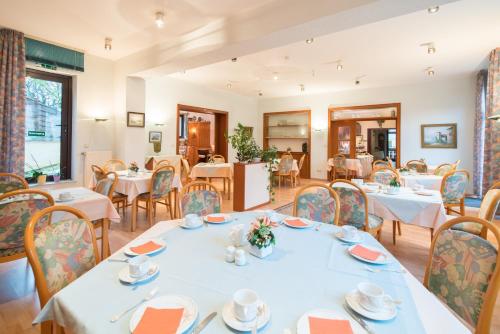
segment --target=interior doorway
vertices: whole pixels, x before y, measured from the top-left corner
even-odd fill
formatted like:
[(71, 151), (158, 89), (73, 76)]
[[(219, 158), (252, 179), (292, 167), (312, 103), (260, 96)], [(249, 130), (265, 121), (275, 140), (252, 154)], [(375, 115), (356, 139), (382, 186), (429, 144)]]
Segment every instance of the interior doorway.
[(176, 152), (184, 157), (189, 161), (190, 165), (194, 165), (199, 162), (205, 162), (209, 159), (210, 155), (218, 154), (223, 155), (227, 162), (228, 156), (228, 144), (224, 135), (228, 132), (228, 112), (217, 110), (193, 106), (177, 104), (177, 129)]

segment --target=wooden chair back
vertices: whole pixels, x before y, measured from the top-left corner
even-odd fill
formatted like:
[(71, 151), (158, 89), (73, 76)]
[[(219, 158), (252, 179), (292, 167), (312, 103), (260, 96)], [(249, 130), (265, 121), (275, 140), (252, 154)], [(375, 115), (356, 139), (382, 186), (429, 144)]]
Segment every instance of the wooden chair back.
[(162, 159), (164, 160), (159, 160), (155, 165), (155, 169), (156, 169), (163, 165), (171, 166), (172, 165), (170, 161), (166, 159)]
[[(311, 183), (300, 188), (295, 194), (293, 210), (293, 216), (337, 225), (339, 224), (340, 202), (338, 195), (331, 187), (322, 183)], [(329, 196), (332, 201), (324, 198)], [(315, 193), (311, 191), (316, 190)], [(310, 198), (305, 198), (307, 196)]]
[[(118, 175), (114, 172), (110, 171), (112, 172), (105, 173), (103, 178), (97, 182), (96, 186), (94, 191), (108, 197), (111, 200), (113, 200), (114, 192), (116, 185), (118, 181)], [(112, 175), (113, 177), (111, 178), (108, 176)]]
[(427, 173), (428, 167), (426, 163), (424, 161), (420, 160), (411, 160), (406, 163), (406, 168), (415, 170), (419, 173)]
[(110, 159), (112, 160), (108, 160), (104, 165), (102, 169), (106, 172), (111, 171), (118, 171), (127, 170), (127, 167), (124, 161), (123, 160), (115, 159)]
[[(188, 210), (183, 207), (188, 198), (192, 192), (211, 192), (216, 197), (216, 201), (215, 206), (219, 208), (220, 212), (222, 203), (222, 198), (221, 194), (214, 185), (208, 182), (204, 181), (195, 181), (183, 186), (178, 203), (180, 212), (182, 218)], [(209, 210), (205, 214), (202, 207), (198, 213), (198, 215), (204, 215), (210, 213), (215, 213), (213, 212), (208, 212)], [(192, 213), (191, 211), (187, 213)]]
[(434, 171), (434, 175), (443, 176), (448, 173), (448, 172), (453, 171), (456, 169), (453, 164), (445, 163), (438, 165)]
[[(359, 198), (362, 200), (358, 200), (358, 204), (362, 205), (363, 207), (362, 211), (364, 212), (364, 220), (363, 230), (368, 232), (369, 228), (368, 200), (367, 195), (361, 187), (355, 183), (348, 180), (340, 179), (336, 179), (329, 183), (330, 188), (334, 189), (339, 198), (340, 206), (342, 206), (343, 198), (342, 193), (342, 189), (339, 190), (338, 188), (345, 188), (350, 189), (359, 193)], [(339, 218), (339, 225), (344, 225), (349, 224), (352, 220), (352, 212), (346, 213), (344, 207), (343, 208), (342, 214)], [(347, 202), (352, 204), (352, 199)], [(347, 187), (344, 186), (347, 185)]]
[(392, 168), (390, 163), (386, 160), (376, 160), (372, 162), (372, 168), (381, 167), (390, 167)]
[(284, 176), (285, 175), (291, 175), (291, 173), (293, 165), (293, 156), (290, 154), (283, 154), (278, 165), (278, 175)]
[(11, 191), (23, 189), (27, 189), (30, 187), (29, 186), (26, 180), (22, 177), (18, 175), (11, 173), (2, 173), (4, 172), (0, 173), (0, 194), (6, 193)]
[(211, 162), (216, 163), (225, 163), (225, 159), (224, 156), (216, 154), (217, 155), (213, 155), (210, 159)]
[(303, 154), (300, 159), (299, 162), (298, 166), (299, 172), (299, 174), (303, 166), (306, 156), (306, 154)]
[(150, 199), (154, 199), (156, 200), (161, 199), (167, 197), (172, 189), (172, 182), (174, 178), (175, 174), (175, 168), (170, 165), (159, 165), (154, 171), (150, 181), (149, 188), (149, 193)]
[(460, 189), (460, 191), (454, 190), (459, 196), (452, 196), (454, 200), (455, 200), (459, 201), (464, 199), (465, 198), (465, 194), (467, 183), (469, 182), (470, 178), (468, 171), (464, 170), (452, 170), (444, 175), (442, 180), (441, 183), (440, 191), (443, 199), (446, 205), (446, 203), (448, 198), (450, 198), (450, 194), (448, 192), (447, 186), (450, 181), (449, 179), (456, 176), (461, 175), (466, 178), (466, 183), (463, 188), (464, 189)]
[(103, 168), (100, 167), (96, 165), (91, 165), (91, 168), (95, 181), (96, 184), (101, 180), (106, 178), (106, 173)]
[[(388, 166), (381, 166), (373, 168), (372, 172), (370, 175), (369, 180), (372, 182), (377, 182), (377, 179), (376, 174), (379, 173), (386, 173), (391, 174), (390, 178), (392, 179), (396, 178), (397, 181), (400, 182), (399, 176), (398, 172), (394, 169)], [(381, 183), (384, 184), (388, 185), (389, 184), (388, 180), (386, 183), (385, 181)]]

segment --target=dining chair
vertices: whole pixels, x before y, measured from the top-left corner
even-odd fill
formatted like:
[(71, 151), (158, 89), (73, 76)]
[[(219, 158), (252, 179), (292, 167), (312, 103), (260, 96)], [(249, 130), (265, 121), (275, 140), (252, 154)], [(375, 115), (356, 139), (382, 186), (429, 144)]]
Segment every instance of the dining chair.
[(127, 170), (127, 167), (124, 161), (123, 160), (115, 159), (110, 159), (112, 160), (108, 160), (104, 165), (102, 169), (106, 172), (111, 171), (118, 171)]
[(410, 170), (416, 170), (416, 172), (421, 173), (427, 173), (428, 169), (428, 167), (426, 163), (422, 160), (411, 160), (406, 163), (406, 168), (408, 168)]
[(346, 160), (346, 156), (343, 154), (338, 153), (340, 154), (335, 154), (332, 159), (333, 159), (332, 178), (334, 179), (338, 179), (338, 178), (337, 174), (344, 175), (344, 176), (347, 181), (349, 174), (349, 170), (347, 169)]
[(217, 163), (225, 163), (225, 159), (224, 156), (216, 154), (216, 155), (211, 156), (210, 161), (210, 162)]
[(12, 173), (0, 173), (0, 194), (3, 194), (11, 191), (23, 189), (27, 189), (30, 187), (29, 186), (26, 180), (22, 177)]
[(459, 167), (459, 166), (461, 162), (461, 160), (459, 159), (455, 161), (456, 162), (452, 164), (455, 170), (456, 169)]
[[(164, 201), (164, 203), (169, 209), (170, 218), (174, 220), (174, 213), (171, 201), (172, 182), (175, 175), (175, 167), (168, 165), (163, 165), (154, 170), (150, 181), (148, 193), (140, 194), (137, 198), (138, 202), (145, 202), (146, 204), (147, 217), (149, 226), (153, 226), (153, 208), (155, 207), (156, 203)], [(137, 215), (137, 211), (132, 214)]]
[(314, 221), (331, 224), (339, 225), (340, 201), (338, 194), (330, 187), (322, 183), (311, 183), (304, 186), (297, 191), (295, 195), (293, 210), (293, 216), (301, 218), (305, 218)]
[(181, 176), (184, 183), (189, 183), (190, 179), (190, 167), (189, 163), (187, 159), (182, 158), (181, 161)]
[(392, 167), (390, 162), (386, 160), (376, 160), (372, 162), (372, 168), (381, 167)]
[(0, 195), (0, 263), (4, 263), (22, 258), (26, 256), (24, 248), (24, 232), (30, 218), (38, 211), (54, 205), (54, 201), (51, 195), (43, 191), (30, 189), (16, 190)]
[[(126, 210), (128, 198), (127, 195), (115, 192), (114, 192), (112, 197), (111, 199), (112, 203), (116, 205), (118, 213), (120, 210), (120, 206), (122, 209), (122, 214), (125, 215), (126, 213), (125, 209)], [(107, 178), (107, 175), (111, 173), (106, 174), (106, 172), (100, 167), (96, 165), (91, 165), (91, 169), (93, 173), (96, 185), (102, 180)], [(117, 180), (118, 178), (115, 172), (114, 176)], [(96, 190), (95, 186), (92, 190)], [(113, 190), (116, 185), (116, 182), (113, 188)]]
[(182, 218), (183, 217), (188, 214), (196, 214), (200, 216), (215, 213), (220, 213), (222, 198), (220, 193), (213, 184), (203, 181), (195, 181), (188, 184), (182, 189), (179, 202), (180, 213)]
[[(424, 279), (424, 286), (435, 295), (458, 315), (475, 329), (474, 334), (489, 334), (494, 308), (500, 285), (500, 268), (499, 264), (500, 256), (497, 246), (500, 241), (500, 231), (496, 226), (481, 218), (464, 216), (453, 219), (445, 223), (438, 229), (432, 242)], [(453, 227), (466, 222), (480, 224), (492, 234), (495, 240), (491, 242), (476, 235), (453, 229)]]
[(278, 165), (278, 171), (277, 169), (276, 175), (278, 178), (278, 186), (281, 187), (281, 179), (284, 178), (286, 179), (288, 177), (290, 181), (291, 186), (294, 186), (294, 177), (292, 169), (293, 167), (293, 156), (289, 154), (283, 154)]
[(161, 160), (159, 160), (159, 161), (155, 163), (155, 169), (156, 169), (163, 165), (171, 165), (171, 162), (169, 160), (165, 159)]
[(339, 225), (350, 225), (355, 227), (360, 230), (366, 231), (380, 240), (383, 223), (383, 218), (368, 213), (368, 197), (361, 187), (351, 181), (338, 179), (331, 182), (329, 186), (334, 189), (339, 198), (341, 214), (339, 216)]
[[(27, 257), (33, 271), (41, 308), (43, 308), (52, 296), (92, 268), (100, 262), (94, 229), (87, 216), (82, 212), (74, 208), (66, 206), (52, 206), (37, 212), (30, 220), (26, 227), (24, 245)], [(41, 334), (51, 334), (54, 327), (58, 333), (62, 330), (55, 322), (47, 321), (41, 324)], [(50, 217), (57, 212), (72, 216), (57, 222), (51, 221)]]
[[(94, 191), (107, 197), (112, 201), (115, 193), (114, 189), (118, 181), (118, 177), (116, 172), (109, 172), (105, 174), (105, 178), (97, 182), (96, 186)], [(92, 222), (94, 229), (101, 229), (101, 235), (95, 239), (101, 240), (101, 250), (102, 258), (106, 258), (110, 255), (109, 236), (109, 228), (110, 224), (109, 219), (105, 218), (93, 221)], [(113, 176), (112, 178), (109, 178), (109, 174)]]
[(298, 165), (298, 171), (296, 171), (295, 176), (295, 183), (299, 185), (300, 185), (301, 176), (300, 175), (306, 156), (306, 154), (303, 154), (300, 159)]
[[(478, 213), (478, 217), (487, 221), (493, 224), (494, 217), (500, 202), (500, 189), (490, 189), (485, 195), (482, 200)], [(460, 224), (456, 224), (453, 228), (459, 230), (478, 235), (485, 239), (487, 238), (487, 229), (480, 224), (473, 223), (469, 222), (465, 222)], [(453, 215), (449, 217), (455, 218)]]
[(438, 165), (434, 171), (434, 175), (439, 176), (443, 176), (448, 173), (456, 169), (455, 168), (453, 165), (453, 164), (448, 163), (444, 163), (439, 165)]
[(379, 183), (383, 185), (389, 185), (390, 183), (394, 178), (399, 182), (399, 175), (396, 170), (390, 167), (378, 166), (380, 167), (375, 167), (370, 175), (370, 181)]
[[(451, 212), (464, 216), (465, 214), (465, 208), (464, 201), (466, 189), (469, 181), (469, 173), (465, 170), (453, 170), (444, 175), (441, 184), (441, 194), (446, 211), (447, 215)], [(456, 207), (459, 207), (459, 212), (452, 209)]]
[(284, 158), (282, 157), (288, 157), (286, 158), (291, 157), (293, 160), (293, 155), (289, 152), (287, 152), (289, 151), (285, 152), (281, 155), (280, 159)]

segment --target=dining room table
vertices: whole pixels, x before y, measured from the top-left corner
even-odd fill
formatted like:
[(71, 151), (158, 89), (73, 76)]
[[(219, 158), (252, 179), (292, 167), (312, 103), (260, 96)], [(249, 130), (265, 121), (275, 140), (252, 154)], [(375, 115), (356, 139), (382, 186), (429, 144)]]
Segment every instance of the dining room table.
[(426, 173), (415, 173), (399, 172), (399, 176), (403, 186), (410, 188), (414, 188), (417, 186), (421, 186), (425, 189), (434, 190), (440, 191), (441, 187), (441, 183), (443, 179), (443, 176), (430, 174)]
[[(415, 334), (470, 333), (469, 329), (459, 320), (375, 239), (367, 233), (361, 231), (362, 245), (375, 248), (387, 255), (388, 264), (372, 265), (361, 261), (348, 254), (348, 246), (337, 238), (341, 227), (304, 220), (312, 227), (301, 229), (278, 224), (273, 230), (276, 240), (272, 254), (262, 259), (249, 255), (246, 265), (240, 266), (225, 261), (225, 249), (232, 244), (229, 234), (237, 224), (246, 231), (255, 219), (269, 213), (259, 211), (230, 214), (229, 222), (222, 224), (205, 224), (195, 229), (180, 228), (181, 220), (159, 222), (104, 261), (54, 295), (35, 318), (34, 323), (53, 320), (73, 334), (107, 334), (130, 333), (148, 305), (161, 305), (159, 301), (174, 298), (191, 301), (180, 323), (190, 327), (183, 333), (190, 333), (209, 314), (217, 312), (216, 316), (203, 330), (203, 334), (240, 333), (233, 328), (244, 328), (248, 333), (258, 324), (260, 333), (310, 333), (297, 331), (299, 319), (322, 310), (348, 321), (355, 334), (368, 333), (358, 324), (359, 316), (346, 305), (348, 296), (354, 295), (359, 283), (368, 282), (376, 284), (398, 303), (391, 320), (377, 321), (362, 318), (373, 333), (396, 334), (404, 333)], [(164, 249), (149, 258), (159, 267), (158, 274), (140, 285), (122, 284), (118, 277), (120, 272), (127, 269), (128, 264), (121, 261), (131, 246), (157, 239), (167, 244)], [(257, 293), (265, 311), (262, 318), (247, 323), (233, 323), (232, 298), (234, 292), (243, 288), (252, 289)], [(141, 304), (154, 291), (157, 298)], [(141, 310), (123, 311), (135, 305)], [(178, 308), (176, 303), (163, 307)], [(249, 244), (239, 248), (248, 251)], [(115, 317), (122, 312), (122, 318)]]
[[(211, 162), (206, 163), (204, 162), (200, 162), (192, 167), (190, 175), (191, 179), (195, 180), (198, 178), (202, 178), (206, 179), (210, 182), (211, 178), (219, 178), (223, 179), (224, 183), (224, 192), (228, 191), (227, 192), (227, 198), (229, 201), (231, 194), (231, 184), (233, 176), (233, 163)], [(227, 182), (227, 189), (226, 186), (226, 180)]]
[[(365, 155), (361, 156), (357, 156), (356, 158), (345, 158), (346, 168), (349, 170), (355, 172), (356, 176), (360, 178), (364, 178), (368, 177), (371, 173), (372, 169), (373, 156), (369, 155)], [(327, 162), (327, 171), (331, 172), (334, 166), (333, 158), (329, 158)]]

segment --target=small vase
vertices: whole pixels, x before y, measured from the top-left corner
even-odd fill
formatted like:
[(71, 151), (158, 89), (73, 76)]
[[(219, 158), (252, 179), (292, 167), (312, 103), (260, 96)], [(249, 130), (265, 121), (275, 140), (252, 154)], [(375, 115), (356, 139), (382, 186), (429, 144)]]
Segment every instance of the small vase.
[(250, 246), (249, 252), (253, 255), (259, 258), (264, 258), (271, 254), (273, 251), (273, 245), (268, 245), (270, 246), (264, 247), (259, 249), (257, 246), (253, 245)]
[(60, 182), (60, 175), (54, 175), (53, 178), (54, 183), (56, 183)]
[(44, 175), (39, 175), (37, 178), (37, 183), (38, 185), (42, 185), (46, 183), (46, 177), (48, 176)]

